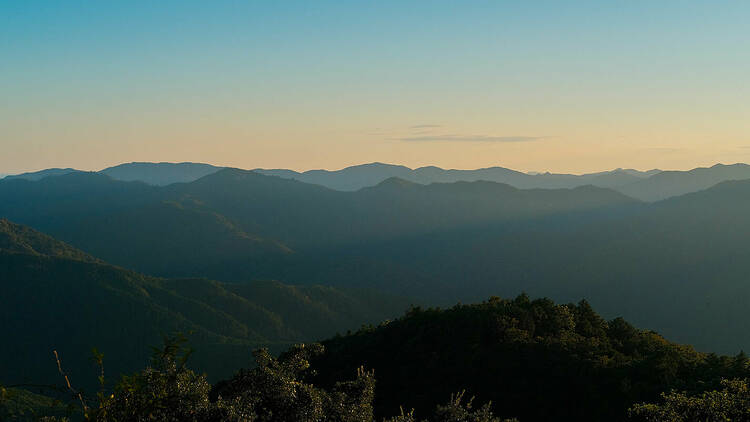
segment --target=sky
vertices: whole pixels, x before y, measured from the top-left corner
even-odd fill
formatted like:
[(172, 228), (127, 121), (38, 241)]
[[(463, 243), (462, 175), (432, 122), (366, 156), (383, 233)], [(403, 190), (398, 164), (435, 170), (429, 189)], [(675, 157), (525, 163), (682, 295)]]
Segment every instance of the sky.
[(644, 169), (684, 169), (721, 163), (750, 162), (750, 1), (457, 1), (249, 1), (20, 1), (0, 0), (0, 173), (14, 173), (52, 167), (72, 167), (90, 171), (129, 161), (191, 161), (246, 168), (334, 169), (374, 161), (412, 166), (435, 165), (447, 168), (502, 166), (524, 171), (589, 172), (622, 167)]

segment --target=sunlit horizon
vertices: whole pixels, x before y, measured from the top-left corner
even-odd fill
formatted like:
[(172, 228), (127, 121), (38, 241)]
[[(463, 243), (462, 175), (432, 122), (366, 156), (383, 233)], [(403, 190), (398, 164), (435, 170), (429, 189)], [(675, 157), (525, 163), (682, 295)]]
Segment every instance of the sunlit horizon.
[(337, 169), (369, 162), (465, 169), (500, 166), (524, 172), (589, 173), (621, 168), (686, 170), (721, 163), (750, 162), (750, 83), (748, 2), (631, 2), (620, 4), (580, 1), (564, 3), (467, 1), (349, 3), (331, 2), (132, 2), (117, 4), (42, 1), (4, 3), (0, 8), (0, 46), (4, 63), (0, 70), (0, 125), (2, 129), (0, 173), (17, 173), (55, 167), (97, 170), (128, 161), (202, 162), (241, 168)]
[(427, 167), (436, 167), (446, 170), (478, 170), (492, 168), (503, 168), (531, 175), (548, 173), (553, 174), (560, 174), (581, 175), (610, 172), (621, 170), (633, 170), (641, 172), (658, 171), (686, 171), (717, 166), (749, 165), (743, 162), (720, 162), (683, 168), (645, 168), (623, 167), (608, 168), (582, 172), (566, 171), (534, 170), (517, 169), (501, 165), (495, 165), (471, 168), (470, 167), (462, 168), (437, 166), (432, 164), (422, 165), (407, 165), (399, 163), (377, 162), (362, 162), (340, 167), (324, 168), (319, 167), (311, 168), (293, 168), (281, 166), (258, 166), (252, 167), (193, 161), (127, 161), (101, 167), (86, 168), (71, 166), (53, 166), (28, 169), (17, 172), (0, 172), (0, 178), (6, 176), (37, 172), (50, 169), (70, 169), (87, 172), (98, 172), (116, 166), (135, 163), (162, 164), (206, 164), (222, 168), (234, 168), (242, 170), (263, 170), (282, 169), (295, 171), (301, 173), (320, 170), (333, 172), (355, 167), (381, 164), (391, 166), (402, 166), (414, 170)]

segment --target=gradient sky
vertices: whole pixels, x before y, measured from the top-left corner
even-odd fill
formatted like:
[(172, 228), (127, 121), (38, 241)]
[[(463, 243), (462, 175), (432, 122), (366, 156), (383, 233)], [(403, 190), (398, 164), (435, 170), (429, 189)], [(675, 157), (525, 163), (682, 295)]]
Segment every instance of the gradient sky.
[(54, 167), (70, 167), (92, 170), (127, 161), (196, 161), (247, 168), (332, 169), (372, 161), (469, 169), (497, 165), (528, 171), (586, 172), (620, 167), (682, 169), (705, 165), (750, 161), (750, 1), (738, 1), (366, 1), (68, 1), (0, 0), (0, 174)]

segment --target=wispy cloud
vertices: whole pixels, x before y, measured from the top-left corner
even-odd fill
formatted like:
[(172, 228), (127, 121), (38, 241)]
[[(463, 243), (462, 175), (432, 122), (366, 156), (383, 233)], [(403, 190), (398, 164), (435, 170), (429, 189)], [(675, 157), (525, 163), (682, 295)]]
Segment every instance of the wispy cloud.
[(530, 142), (539, 140), (545, 138), (540, 136), (499, 136), (477, 135), (425, 135), (423, 136), (414, 136), (397, 138), (397, 140), (409, 142), (494, 142), (507, 143)]
[(442, 127), (442, 125), (432, 124), (422, 124), (418, 125), (410, 126), (411, 129), (417, 129), (434, 128), (438, 128)]
[(686, 148), (674, 147), (650, 147), (646, 148), (640, 148), (639, 150), (644, 153), (661, 154), (671, 154), (682, 153), (686, 151)]

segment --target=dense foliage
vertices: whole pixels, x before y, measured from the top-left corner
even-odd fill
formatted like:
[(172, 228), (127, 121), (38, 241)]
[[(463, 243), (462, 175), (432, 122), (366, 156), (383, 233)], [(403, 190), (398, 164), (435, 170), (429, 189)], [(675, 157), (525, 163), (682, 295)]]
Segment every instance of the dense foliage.
[(656, 400), (661, 392), (676, 389), (697, 392), (718, 387), (721, 379), (749, 376), (747, 359), (742, 353), (736, 357), (723, 357), (696, 352), (692, 347), (670, 343), (654, 332), (638, 330), (620, 318), (605, 322), (584, 300), (578, 304), (558, 305), (547, 299), (531, 300), (523, 295), (511, 300), (493, 299), (478, 305), (458, 305), (447, 310), (414, 308), (400, 319), (323, 342), (328, 352), (312, 362), (320, 370), (319, 383), (327, 385), (360, 365), (373, 369), (378, 377), (375, 404), (376, 415), (385, 416), (393, 413), (404, 403), (416, 408), (418, 413), (434, 407), (440, 398), (463, 389), (471, 390), (479, 399), (496, 404), (500, 416), (515, 417), (525, 421), (562, 420), (623, 420), (633, 403)]
[(689, 395), (683, 392), (672, 392), (662, 394), (662, 402), (657, 404), (637, 404), (629, 412), (634, 420), (641, 420), (647, 422), (689, 422), (694, 421), (711, 422), (744, 421), (750, 420), (750, 390), (746, 379), (722, 380), (722, 389), (706, 392), (696, 395)]
[(524, 421), (613, 421), (631, 419), (644, 421), (743, 420), (750, 418), (748, 387), (743, 379), (750, 377), (749, 360), (743, 353), (733, 357), (704, 354), (667, 341), (654, 332), (638, 330), (620, 318), (606, 322), (586, 303), (557, 305), (546, 299), (531, 300), (523, 295), (511, 300), (495, 298), (477, 305), (458, 305), (448, 310), (412, 308), (404, 317), (317, 344), (296, 345), (276, 358), (263, 348), (254, 353), (256, 365), (212, 386), (205, 377), (187, 368), (190, 351), (183, 348), (181, 337), (167, 338), (164, 347), (155, 350), (148, 368), (121, 378), (112, 389), (102, 382), (102, 390), (95, 398), (71, 389), (73, 402), (92, 421), (275, 421), (410, 422), (498, 422), (512, 417)]
[[(104, 422), (144, 421), (177, 422), (183, 421), (208, 422), (216, 421), (271, 422), (371, 422), (375, 420), (372, 405), (375, 388), (374, 373), (361, 367), (357, 369), (352, 380), (336, 382), (330, 389), (324, 389), (309, 382), (315, 373), (310, 364), (310, 359), (323, 353), (323, 346), (316, 344), (294, 346), (276, 359), (264, 349), (255, 350), (254, 356), (257, 366), (250, 370), (242, 370), (229, 380), (220, 383), (212, 389), (205, 376), (197, 374), (186, 366), (190, 351), (182, 346), (183, 339), (178, 336), (165, 339), (164, 348), (155, 349), (149, 367), (132, 375), (123, 376), (111, 393), (104, 389), (94, 397), (87, 397), (71, 387), (72, 403), (80, 407), (74, 411), (69, 411), (67, 416), (49, 416), (60, 411), (49, 403), (49, 399), (27, 405), (27, 413), (8, 407), (5, 395), (0, 396), (0, 410), (9, 420), (27, 420), (44, 415), (47, 422), (75, 419)], [(463, 393), (458, 393), (446, 404), (438, 406), (429, 422), (502, 422), (492, 414), (489, 403), (474, 410), (471, 399), (466, 400)], [(416, 422), (413, 412), (402, 413), (387, 422)]]
[(48, 395), (37, 394), (22, 388), (11, 388), (0, 385), (0, 421), (27, 421), (37, 420), (43, 417), (57, 416), (64, 417), (69, 415), (78, 413), (74, 403), (66, 404), (62, 401), (49, 396), (50, 390), (45, 388), (45, 391)]

